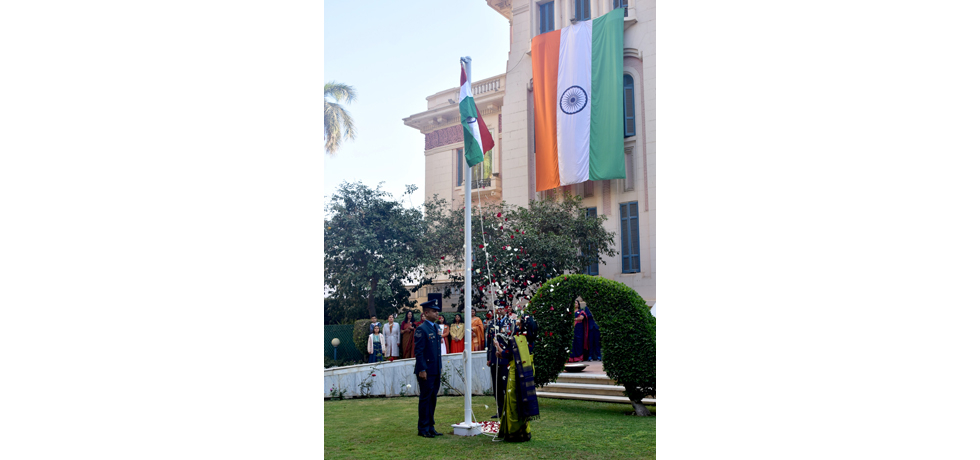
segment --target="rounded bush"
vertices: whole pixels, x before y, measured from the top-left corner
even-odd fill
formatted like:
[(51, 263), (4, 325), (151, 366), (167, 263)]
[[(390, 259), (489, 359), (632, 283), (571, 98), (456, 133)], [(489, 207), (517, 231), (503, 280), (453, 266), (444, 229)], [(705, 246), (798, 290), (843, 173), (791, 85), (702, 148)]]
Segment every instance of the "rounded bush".
[(525, 309), (532, 314), (540, 328), (534, 348), (535, 379), (536, 387), (556, 381), (568, 359), (574, 335), (574, 322), (575, 300), (580, 296), (590, 310), (601, 331), (602, 361), (606, 374), (620, 385), (624, 385), (627, 397), (636, 402), (648, 395), (656, 395), (656, 359), (655, 320), (641, 296), (624, 284), (606, 279), (587, 275), (562, 275), (544, 282)]
[(368, 327), (370, 323), (370, 319), (355, 320), (352, 335), (352, 339), (355, 345), (356, 349), (360, 352), (363, 357), (363, 361), (367, 361), (368, 357), (367, 350), (367, 339), (369, 334)]

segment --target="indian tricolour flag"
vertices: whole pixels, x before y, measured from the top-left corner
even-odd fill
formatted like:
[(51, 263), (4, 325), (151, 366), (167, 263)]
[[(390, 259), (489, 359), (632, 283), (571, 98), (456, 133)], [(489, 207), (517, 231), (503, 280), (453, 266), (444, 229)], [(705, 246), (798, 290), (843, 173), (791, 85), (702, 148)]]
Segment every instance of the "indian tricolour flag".
[(623, 86), (623, 9), (615, 9), (603, 16), (533, 37), (531, 45), (535, 122), (536, 189), (540, 191), (585, 181), (625, 178)]
[(494, 145), (492, 137), (477, 108), (471, 90), (471, 85), (465, 70), (461, 63), (461, 71), (459, 101), (460, 117), (464, 135), (464, 148), (467, 165), (471, 167), (484, 161), (484, 153), (492, 149)]

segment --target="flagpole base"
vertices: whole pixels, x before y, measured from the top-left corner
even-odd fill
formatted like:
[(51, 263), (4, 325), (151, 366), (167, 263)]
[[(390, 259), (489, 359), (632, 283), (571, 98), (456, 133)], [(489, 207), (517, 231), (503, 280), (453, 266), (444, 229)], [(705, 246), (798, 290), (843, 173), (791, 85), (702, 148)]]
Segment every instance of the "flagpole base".
[(456, 424), (452, 425), (454, 429), (454, 435), (463, 436), (477, 436), (482, 434), (482, 424), (472, 422), (469, 424), (465, 423)]

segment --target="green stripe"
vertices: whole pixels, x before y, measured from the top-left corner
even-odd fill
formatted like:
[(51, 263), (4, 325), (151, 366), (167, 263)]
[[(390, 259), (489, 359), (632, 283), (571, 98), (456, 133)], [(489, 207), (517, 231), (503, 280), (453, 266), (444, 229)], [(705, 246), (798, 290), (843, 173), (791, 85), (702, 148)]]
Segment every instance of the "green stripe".
[(483, 161), (484, 156), (477, 139), (480, 135), (478, 125), (474, 124), (473, 127), (476, 132), (471, 132), (469, 126), (466, 122), (467, 118), (479, 116), (473, 97), (466, 97), (459, 103), (461, 120), (464, 134), (464, 149), (467, 165), (471, 167)]
[(594, 20), (592, 31), (592, 70), (589, 180), (599, 180), (625, 178), (623, 84), (623, 35), (624, 9), (619, 8)]

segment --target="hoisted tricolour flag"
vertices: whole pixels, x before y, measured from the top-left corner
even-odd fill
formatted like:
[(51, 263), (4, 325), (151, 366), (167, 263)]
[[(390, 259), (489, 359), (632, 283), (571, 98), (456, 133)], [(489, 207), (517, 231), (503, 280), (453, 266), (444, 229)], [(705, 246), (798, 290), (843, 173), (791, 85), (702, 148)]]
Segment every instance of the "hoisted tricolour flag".
[(477, 108), (472, 94), (470, 82), (465, 70), (461, 64), (461, 72), (459, 100), (460, 117), (463, 128), (464, 148), (467, 165), (471, 167), (484, 161), (484, 153), (493, 148), (494, 144), (492, 137)]
[(624, 14), (621, 8), (595, 19), (581, 22), (562, 29), (539, 35), (532, 39), (531, 48), (535, 117), (536, 191), (587, 181), (625, 178), (623, 84), (623, 30)]

